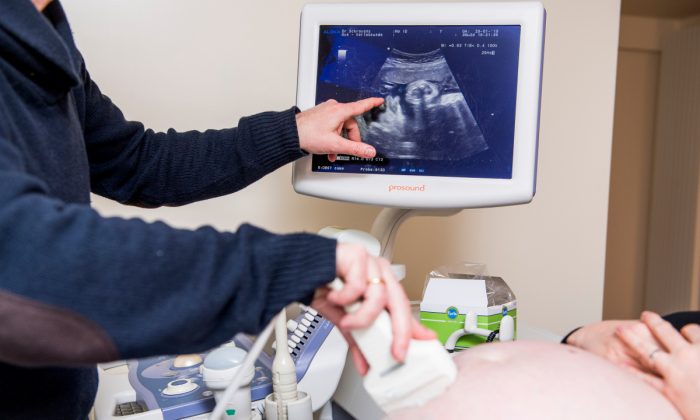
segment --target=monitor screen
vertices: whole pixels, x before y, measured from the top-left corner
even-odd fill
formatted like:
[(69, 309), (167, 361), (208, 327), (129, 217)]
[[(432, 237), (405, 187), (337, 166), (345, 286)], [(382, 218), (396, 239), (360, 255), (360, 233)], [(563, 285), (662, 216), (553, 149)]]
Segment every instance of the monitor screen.
[(325, 156), (313, 156), (312, 172), (349, 173), (475, 178), (512, 179), (521, 27), (517, 25), (459, 26), (445, 25), (320, 25), (316, 90), (316, 104), (332, 99), (349, 102), (369, 97), (381, 97), (385, 99), (384, 105), (356, 118), (363, 141), (374, 146), (378, 152), (375, 158), (365, 159), (340, 155), (334, 163)]

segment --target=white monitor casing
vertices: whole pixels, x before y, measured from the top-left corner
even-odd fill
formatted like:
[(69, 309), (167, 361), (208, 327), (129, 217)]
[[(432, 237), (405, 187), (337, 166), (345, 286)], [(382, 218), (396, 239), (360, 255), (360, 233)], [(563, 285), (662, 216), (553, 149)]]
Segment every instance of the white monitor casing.
[(293, 172), (293, 186), (298, 193), (327, 199), (390, 207), (424, 209), (457, 209), (522, 204), (530, 202), (535, 194), (542, 69), (546, 13), (540, 2), (479, 3), (459, 2), (455, 3), (361, 4), (308, 4), (302, 11), (297, 94), (297, 105), (302, 111), (315, 106), (318, 62), (319, 34), (321, 25), (458, 25), (462, 26), (517, 25), (521, 27), (517, 88), (512, 175), (512, 179), (466, 178), (435, 176), (312, 172), (312, 156), (307, 156), (295, 162)]

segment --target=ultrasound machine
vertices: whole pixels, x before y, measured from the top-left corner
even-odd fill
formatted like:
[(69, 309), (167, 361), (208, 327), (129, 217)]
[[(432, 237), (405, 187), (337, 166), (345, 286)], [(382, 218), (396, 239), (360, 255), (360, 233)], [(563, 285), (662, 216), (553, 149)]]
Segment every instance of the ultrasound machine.
[[(322, 229), (321, 234), (364, 244), (370, 252), (391, 259), (397, 231), (403, 222), (413, 216), (451, 216), (467, 208), (491, 207), (529, 203), (535, 194), (542, 69), (546, 12), (540, 2), (486, 3), (459, 2), (455, 3), (363, 4), (309, 4), (304, 7), (301, 18), (297, 96), (297, 105), (302, 111), (330, 99), (349, 102), (371, 97), (384, 97), (384, 104), (356, 118), (363, 140), (376, 148), (377, 156), (367, 159), (341, 155), (332, 161), (326, 156), (305, 156), (293, 164), (293, 188), (299, 193), (315, 197), (383, 207), (369, 233), (333, 228)], [(193, 355), (163, 356), (99, 366), (100, 382), (95, 408), (97, 420), (209, 418), (218, 400), (229, 406), (217, 410), (217, 419), (310, 419), (312, 410), (319, 419), (380, 419), (389, 405), (375, 397), (378, 391), (357, 375), (347, 355), (347, 346), (336, 328), (312, 308), (297, 306), (276, 318), (275, 346), (264, 345), (274, 326), (270, 324), (257, 340), (240, 334), (216, 351)], [(269, 401), (275, 376), (289, 376), (297, 390), (300, 400), (273, 412)], [(229, 366), (239, 370), (229, 378), (206, 379), (207, 372), (224, 372)], [(415, 359), (403, 369), (418, 370), (432, 361)], [(389, 349), (379, 344), (363, 351), (388, 353)], [(397, 277), (404, 277), (405, 267), (394, 264)], [(396, 381), (390, 385), (397, 390), (411, 385)]]

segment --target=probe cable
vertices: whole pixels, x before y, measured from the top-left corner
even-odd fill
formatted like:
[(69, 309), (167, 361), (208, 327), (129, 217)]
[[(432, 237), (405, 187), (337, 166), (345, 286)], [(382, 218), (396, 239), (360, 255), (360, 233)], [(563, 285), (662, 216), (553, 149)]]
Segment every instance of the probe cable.
[(269, 323), (257, 338), (231, 382), (217, 403), (209, 418), (211, 420), (218, 420), (222, 418), (226, 407), (226, 403), (233, 395), (241, 384), (245, 372), (249, 370), (254, 364), (268, 340), (274, 327), (277, 316), (269, 322)]

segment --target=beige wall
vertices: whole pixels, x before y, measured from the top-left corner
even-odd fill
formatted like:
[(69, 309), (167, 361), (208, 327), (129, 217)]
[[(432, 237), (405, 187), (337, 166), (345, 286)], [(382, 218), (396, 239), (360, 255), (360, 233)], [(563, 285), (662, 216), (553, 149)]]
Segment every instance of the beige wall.
[(656, 127), (662, 40), (682, 27), (682, 21), (678, 20), (624, 16), (621, 20), (617, 87), (613, 143), (604, 304), (604, 319), (637, 318), (644, 308), (650, 211), (651, 190), (654, 160), (653, 152)]
[(687, 26), (671, 34), (663, 41), (659, 91), (657, 128), (655, 135), (653, 177), (651, 190), (648, 259), (647, 267), (645, 305), (648, 309), (663, 313), (682, 310), (700, 310), (700, 236), (696, 236), (700, 222), (700, 209), (696, 206), (700, 201), (700, 111), (700, 26)]
[[(486, 262), (493, 274), (501, 275), (510, 283), (519, 298), (521, 321), (559, 332), (601, 317), (612, 125), (620, 2), (616, 0), (594, 0), (583, 2), (547, 0), (548, 22), (543, 98), (538, 193), (532, 204), (518, 207), (466, 211), (448, 219), (424, 219), (407, 222), (399, 237), (396, 260), (410, 264), (406, 286), (413, 298), (419, 297), (425, 273), (439, 264), (463, 260)], [(303, 0), (230, 1), (138, 0), (64, 0), (76, 37), (95, 79), (130, 118), (139, 119), (155, 129), (225, 127), (235, 124), (239, 117), (268, 109), (283, 109), (294, 103), (299, 14)], [(236, 195), (181, 208), (152, 210), (126, 209), (99, 198), (94, 203), (102, 213), (165, 220), (173, 225), (191, 227), (209, 223), (221, 229), (235, 229), (241, 222), (251, 222), (281, 232), (303, 229), (313, 231), (330, 224), (368, 229), (378, 209), (295, 196), (290, 185), (290, 167), (285, 167)]]
[[(630, 27), (635, 23), (623, 18), (621, 26), (621, 42), (619, 57), (613, 142), (607, 250), (604, 314), (605, 318), (636, 318), (643, 308), (649, 209), (653, 146), (660, 58), (659, 51), (642, 44), (634, 44), (627, 38), (638, 39), (634, 35), (645, 35), (648, 31), (638, 31)], [(659, 43), (656, 38), (652, 42)]]

